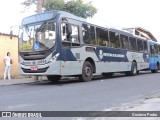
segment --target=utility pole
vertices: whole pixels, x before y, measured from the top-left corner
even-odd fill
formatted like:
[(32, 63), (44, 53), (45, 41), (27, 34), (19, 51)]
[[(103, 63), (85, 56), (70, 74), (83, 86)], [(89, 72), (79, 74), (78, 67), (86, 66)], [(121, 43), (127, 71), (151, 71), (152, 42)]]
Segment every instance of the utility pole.
[[(37, 0), (37, 13), (41, 13), (42, 12), (42, 8), (43, 0)], [(32, 76), (32, 79), (37, 80), (39, 80), (39, 76)], [(42, 80), (42, 77), (41, 78)]]

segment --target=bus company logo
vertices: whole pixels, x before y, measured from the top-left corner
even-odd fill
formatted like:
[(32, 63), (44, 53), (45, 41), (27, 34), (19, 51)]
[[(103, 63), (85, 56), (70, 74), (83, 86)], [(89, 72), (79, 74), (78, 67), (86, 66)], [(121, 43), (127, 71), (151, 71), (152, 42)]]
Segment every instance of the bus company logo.
[(37, 63), (34, 61), (31, 63), (34, 65)]
[(99, 50), (99, 56), (101, 60), (103, 57), (103, 51), (101, 50)]

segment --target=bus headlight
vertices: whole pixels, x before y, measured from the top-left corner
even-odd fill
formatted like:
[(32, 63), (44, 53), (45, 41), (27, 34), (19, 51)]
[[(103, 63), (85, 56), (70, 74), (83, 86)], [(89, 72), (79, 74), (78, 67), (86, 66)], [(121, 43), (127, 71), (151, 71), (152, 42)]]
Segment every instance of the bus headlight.
[(54, 61), (58, 58), (59, 54), (58, 52), (57, 54), (52, 57), (49, 61), (49, 62), (53, 62)]

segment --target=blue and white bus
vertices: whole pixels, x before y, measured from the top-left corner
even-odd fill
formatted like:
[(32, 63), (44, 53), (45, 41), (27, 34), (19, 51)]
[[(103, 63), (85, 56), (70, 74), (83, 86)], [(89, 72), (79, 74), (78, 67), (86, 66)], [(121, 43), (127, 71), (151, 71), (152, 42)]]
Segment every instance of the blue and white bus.
[(23, 75), (47, 76), (48, 80), (53, 81), (58, 81), (63, 76), (74, 76), (79, 77), (81, 81), (90, 81), (95, 73), (101, 74), (104, 76), (110, 76), (116, 72), (124, 72), (128, 75), (136, 75), (140, 70), (144, 70), (149, 68), (149, 54), (147, 40), (143, 38), (136, 36), (128, 32), (111, 28), (108, 28), (88, 23), (85, 19), (78, 17), (66, 12), (60, 11), (51, 11), (39, 14), (38, 14), (24, 18), (20, 27), (19, 34), (19, 66), (20, 74)]
[(150, 56), (149, 54), (150, 58), (149, 56), (149, 60), (150, 66), (149, 64), (149, 69), (154, 73), (158, 72), (159, 69), (160, 71), (160, 44), (151, 40), (148, 40), (149, 52)]

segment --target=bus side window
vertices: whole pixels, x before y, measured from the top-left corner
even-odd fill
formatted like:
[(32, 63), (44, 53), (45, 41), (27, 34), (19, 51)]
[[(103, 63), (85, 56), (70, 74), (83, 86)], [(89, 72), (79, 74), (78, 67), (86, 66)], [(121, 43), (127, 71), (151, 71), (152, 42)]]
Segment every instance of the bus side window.
[(92, 26), (90, 26), (90, 44), (94, 44), (95, 46), (95, 28)]
[(95, 45), (95, 30), (93, 26), (85, 24), (84, 25), (83, 23), (82, 28), (83, 42), (87, 44), (90, 44)]
[(65, 41), (67, 41), (67, 37), (66, 28), (66, 23), (62, 23), (61, 26), (61, 36), (62, 42)]
[(143, 41), (144, 48), (144, 52), (146, 52), (147, 54), (148, 50), (147, 52), (148, 48), (147, 45), (147, 41)]
[(70, 47), (71, 45), (70, 41), (67, 35), (67, 29), (66, 31), (67, 26), (66, 23), (62, 23), (61, 26), (61, 38), (62, 46), (65, 47)]
[(158, 45), (154, 45), (155, 51), (155, 55), (158, 55)]
[(129, 49), (132, 50), (137, 51), (136, 39), (131, 37), (129, 37)]
[(155, 50), (154, 45), (150, 45), (150, 51), (151, 55), (154, 55), (155, 54)]
[(159, 46), (159, 56), (160, 54), (160, 44)]
[(69, 35), (67, 35), (67, 24), (69, 23), (65, 24), (67, 23), (62, 23), (61, 26), (61, 35), (62, 43), (63, 47), (71, 46), (71, 42), (72, 44), (72, 46), (79, 46), (80, 44), (79, 35), (79, 31), (78, 26), (70, 24), (71, 25), (72, 33)]
[(129, 36), (121, 35), (120, 34), (120, 38), (122, 49), (128, 49), (129, 48), (128, 37)]
[(110, 47), (113, 48), (120, 48), (119, 34), (114, 32), (109, 31), (111, 32), (109, 32), (110, 38)]
[(142, 52), (143, 51), (143, 47), (142, 40), (138, 39), (137, 40), (138, 51)]
[(72, 46), (80, 46), (79, 32), (79, 30), (78, 26), (75, 25), (71, 25), (72, 29), (71, 40)]
[(96, 31), (97, 45), (104, 46), (108, 46), (109, 41), (108, 40), (108, 31), (104, 29), (100, 28), (99, 29), (97, 26)]

